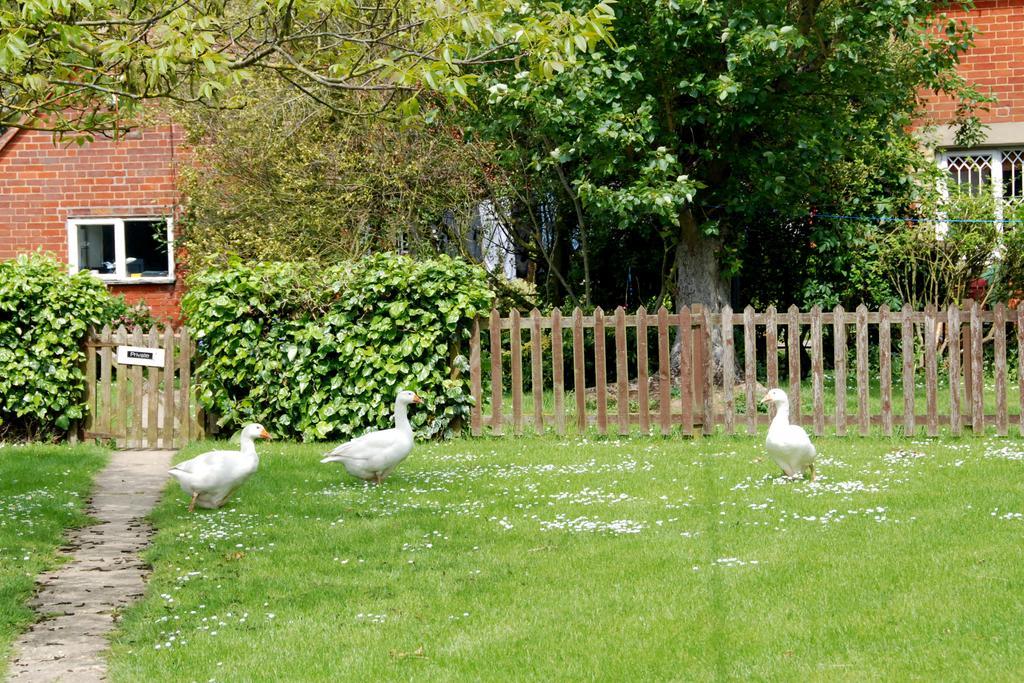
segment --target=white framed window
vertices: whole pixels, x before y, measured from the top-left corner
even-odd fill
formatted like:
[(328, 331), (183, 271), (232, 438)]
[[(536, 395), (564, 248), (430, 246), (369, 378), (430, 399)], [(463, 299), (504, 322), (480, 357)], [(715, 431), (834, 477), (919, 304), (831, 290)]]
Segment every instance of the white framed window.
[(119, 283), (174, 282), (173, 223), (171, 217), (154, 217), (96, 218), (72, 218), (67, 221), (69, 260), (71, 273), (86, 269), (105, 281)]

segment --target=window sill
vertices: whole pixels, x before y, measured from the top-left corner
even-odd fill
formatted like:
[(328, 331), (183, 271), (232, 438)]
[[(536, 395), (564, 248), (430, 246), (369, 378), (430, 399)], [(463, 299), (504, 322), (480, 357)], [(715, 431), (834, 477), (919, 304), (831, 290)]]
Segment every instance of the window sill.
[(101, 277), (99, 278), (105, 285), (135, 285), (158, 284), (172, 284), (176, 282), (176, 276), (164, 276), (162, 277), (118, 278), (107, 278)]

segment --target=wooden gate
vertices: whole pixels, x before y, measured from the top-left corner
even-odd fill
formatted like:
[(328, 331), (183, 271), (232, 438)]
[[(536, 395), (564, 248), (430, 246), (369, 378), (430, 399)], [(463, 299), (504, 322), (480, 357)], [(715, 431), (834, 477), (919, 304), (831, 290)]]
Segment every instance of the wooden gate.
[[(82, 432), (83, 438), (113, 441), (119, 448), (164, 449), (177, 448), (203, 436), (202, 423), (192, 394), (191, 379), (191, 363), (193, 347), (188, 330), (153, 326), (147, 333), (138, 326), (129, 332), (123, 326), (113, 331), (108, 327), (88, 335), (85, 343), (86, 357), (85, 366), (87, 411)], [(164, 350), (164, 362), (162, 367), (122, 364), (117, 359), (118, 346), (146, 347)]]

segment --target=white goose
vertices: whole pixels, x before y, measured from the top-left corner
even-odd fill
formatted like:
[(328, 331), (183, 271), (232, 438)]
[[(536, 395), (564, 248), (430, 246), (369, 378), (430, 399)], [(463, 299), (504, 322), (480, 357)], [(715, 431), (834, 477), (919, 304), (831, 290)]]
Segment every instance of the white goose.
[(397, 395), (394, 405), (395, 428), (371, 432), (341, 445), (329, 452), (322, 459), (320, 463), (341, 462), (349, 474), (367, 481), (374, 481), (379, 484), (409, 455), (413, 446), (413, 432), (407, 416), (407, 409), (410, 403), (422, 403), (422, 399), (412, 391), (404, 390)]
[(774, 404), (777, 412), (770, 425), (766, 440), (767, 453), (782, 469), (787, 476), (794, 477), (809, 469), (811, 480), (815, 479), (814, 459), (816, 455), (816, 450), (805, 430), (801, 426), (789, 424), (789, 401), (785, 392), (777, 388), (768, 391), (760, 403), (770, 402)]
[(270, 435), (261, 424), (249, 424), (242, 430), (240, 451), (222, 450), (210, 451), (178, 464), (171, 468), (169, 472), (187, 493), (191, 494), (191, 501), (188, 509), (191, 513), (197, 504), (204, 508), (220, 508), (240, 486), (256, 471), (259, 462), (254, 443), (256, 438), (269, 439)]

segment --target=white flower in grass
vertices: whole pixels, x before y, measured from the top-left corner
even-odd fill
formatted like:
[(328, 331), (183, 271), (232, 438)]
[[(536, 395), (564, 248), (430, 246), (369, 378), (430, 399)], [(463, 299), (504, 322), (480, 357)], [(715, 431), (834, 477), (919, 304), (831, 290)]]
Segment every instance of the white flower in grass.
[(728, 557), (724, 558), (715, 559), (714, 564), (718, 566), (729, 567), (752, 565), (759, 565), (759, 560), (745, 560), (735, 557)]

